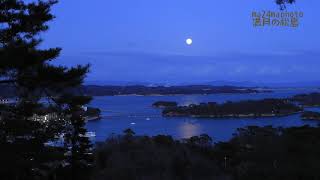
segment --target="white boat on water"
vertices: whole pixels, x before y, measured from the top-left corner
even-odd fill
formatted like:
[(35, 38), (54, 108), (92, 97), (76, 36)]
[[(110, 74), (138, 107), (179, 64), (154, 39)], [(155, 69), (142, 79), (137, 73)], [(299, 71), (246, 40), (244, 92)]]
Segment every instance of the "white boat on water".
[(85, 137), (89, 137), (88, 138), (92, 137), (96, 137), (96, 133), (94, 132), (87, 132), (85, 135)]

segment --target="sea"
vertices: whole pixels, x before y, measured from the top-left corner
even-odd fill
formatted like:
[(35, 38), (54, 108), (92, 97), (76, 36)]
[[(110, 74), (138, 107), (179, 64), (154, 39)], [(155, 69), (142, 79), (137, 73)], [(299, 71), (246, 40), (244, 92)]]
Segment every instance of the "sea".
[[(219, 119), (202, 118), (180, 117), (164, 117), (161, 115), (162, 109), (152, 107), (152, 104), (157, 101), (173, 101), (177, 102), (181, 105), (197, 104), (203, 102), (213, 102), (222, 103), (227, 101), (256, 100), (268, 98), (286, 98), (291, 97), (297, 94), (316, 92), (320, 92), (319, 89), (311, 88), (288, 88), (286, 89), (273, 89), (272, 92), (243, 94), (232, 94), (228, 93), (224, 94), (198, 95), (179, 95), (163, 96), (159, 95), (147, 96), (128, 95), (124, 96), (104, 96), (94, 97), (89, 106), (100, 108), (102, 112), (102, 118), (98, 120), (88, 121), (86, 125), (88, 130), (96, 135), (91, 139), (96, 142), (100, 142), (104, 141), (111, 136), (123, 134), (124, 130), (129, 128), (133, 130), (137, 135), (142, 136), (169, 135), (177, 139), (189, 138), (193, 136), (197, 136), (203, 134), (208, 134), (216, 142), (230, 140), (238, 128), (242, 128), (248, 126), (256, 126), (291, 127), (307, 125), (316, 126), (320, 123), (316, 121), (309, 121), (301, 120), (300, 114), (296, 114), (284, 117), (252, 118), (245, 118), (241, 119), (237, 118)], [(320, 112), (320, 108), (306, 108), (309, 110)]]

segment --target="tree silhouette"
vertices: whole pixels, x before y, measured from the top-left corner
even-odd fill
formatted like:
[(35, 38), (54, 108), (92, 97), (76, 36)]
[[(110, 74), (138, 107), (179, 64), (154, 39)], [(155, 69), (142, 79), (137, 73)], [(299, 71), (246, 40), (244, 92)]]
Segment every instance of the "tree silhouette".
[(128, 128), (129, 129), (126, 129), (123, 131), (125, 135), (126, 136), (131, 137), (135, 135), (135, 133), (132, 129)]
[(282, 10), (286, 9), (286, 4), (291, 4), (295, 2), (295, 0), (276, 0), (276, 2), (280, 7), (281, 11)]
[[(49, 175), (43, 171), (44, 164), (47, 169), (59, 168), (63, 159), (64, 164), (75, 172), (77, 167), (82, 170), (69, 176), (81, 179), (85, 178), (81, 172), (85, 172), (83, 168), (88, 168), (90, 151), (90, 144), (88, 139), (85, 135), (87, 130), (84, 127), (84, 118), (79, 115), (81, 110), (82, 105), (86, 104), (90, 101), (90, 97), (79, 96), (74, 95), (72, 89), (80, 86), (89, 68), (88, 65), (69, 68), (61, 66), (55, 66), (49, 63), (59, 56), (61, 48), (40, 49), (39, 46), (42, 41), (40, 35), (48, 29), (47, 21), (48, 22), (55, 18), (50, 12), (52, 6), (58, 2), (55, 0), (40, 0), (36, 2), (26, 2), (19, 0), (0, 0), (0, 84), (14, 87), (16, 92), (17, 100), (14, 105), (2, 105), (0, 108), (0, 160), (0, 176), (9, 179), (33, 179), (37, 176), (44, 176)], [(44, 109), (50, 109), (56, 116), (47, 122), (36, 121), (31, 117)], [(46, 142), (53, 142), (57, 141), (57, 137), (65, 133), (65, 151), (70, 149), (70, 156), (63, 156), (63, 152), (60, 147), (47, 146)], [(52, 151), (56, 152), (61, 151), (59, 158), (53, 156)], [(46, 98), (47, 102), (39, 101)]]

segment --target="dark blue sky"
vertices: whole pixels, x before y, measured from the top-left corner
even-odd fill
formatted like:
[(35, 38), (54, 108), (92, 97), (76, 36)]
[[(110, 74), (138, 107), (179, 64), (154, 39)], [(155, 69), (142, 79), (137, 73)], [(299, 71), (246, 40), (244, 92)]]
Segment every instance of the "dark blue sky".
[[(100, 0), (81, 1), (61, 0), (54, 8), (54, 13), (57, 17), (54, 22), (50, 23), (50, 30), (43, 35), (44, 41), (43, 47), (63, 47), (62, 56), (57, 60), (57, 64), (70, 65), (90, 63), (92, 67), (87, 79), (88, 82), (97, 81), (101, 82), (116, 81), (163, 82), (175, 83), (184, 82), (201, 82), (222, 80), (227, 81), (284, 82), (317, 81), (320, 74), (320, 43), (319, 0), (297, 0), (296, 4), (288, 7), (288, 11), (304, 11), (304, 16), (300, 21), (300, 27), (296, 28), (273, 27), (253, 28), (251, 15), (252, 11), (267, 10), (278, 11), (279, 7), (271, 0), (247, 0), (229, 1), (207, 0)], [(193, 38), (193, 46), (187, 46), (184, 40), (189, 37)]]

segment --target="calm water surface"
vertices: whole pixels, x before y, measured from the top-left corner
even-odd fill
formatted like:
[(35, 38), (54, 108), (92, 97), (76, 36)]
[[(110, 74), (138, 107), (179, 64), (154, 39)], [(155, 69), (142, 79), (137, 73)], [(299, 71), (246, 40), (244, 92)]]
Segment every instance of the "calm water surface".
[[(255, 100), (267, 98), (281, 98), (290, 97), (296, 94), (315, 92), (315, 89), (297, 89), (293, 90), (277, 90), (271, 93), (247, 94), (225, 94), (203, 95), (188, 95), (166, 96), (111, 96), (95, 97), (90, 105), (101, 109), (103, 118), (100, 120), (87, 122), (87, 129), (96, 133), (95, 141), (104, 141), (111, 133), (120, 134), (125, 129), (130, 128), (134, 130), (137, 135), (155, 135), (162, 134), (171, 135), (176, 138), (186, 138), (205, 133), (211, 136), (216, 141), (224, 141), (230, 139), (237, 128), (248, 126), (250, 125), (263, 126), (271, 125), (276, 127), (281, 126), (287, 127), (294, 126), (301, 126), (307, 124), (316, 126), (317, 122), (307, 121), (302, 121), (299, 114), (286, 117), (274, 118), (258, 118), (254, 119), (250, 118), (242, 119), (214, 119), (192, 118), (166, 118), (161, 116), (161, 109), (157, 109), (150, 106), (156, 101), (175, 101), (182, 105), (187, 105), (193, 103), (207, 102), (212, 101), (221, 103), (227, 101), (237, 101), (250, 99)], [(312, 110), (320, 111), (320, 108), (312, 108)]]

